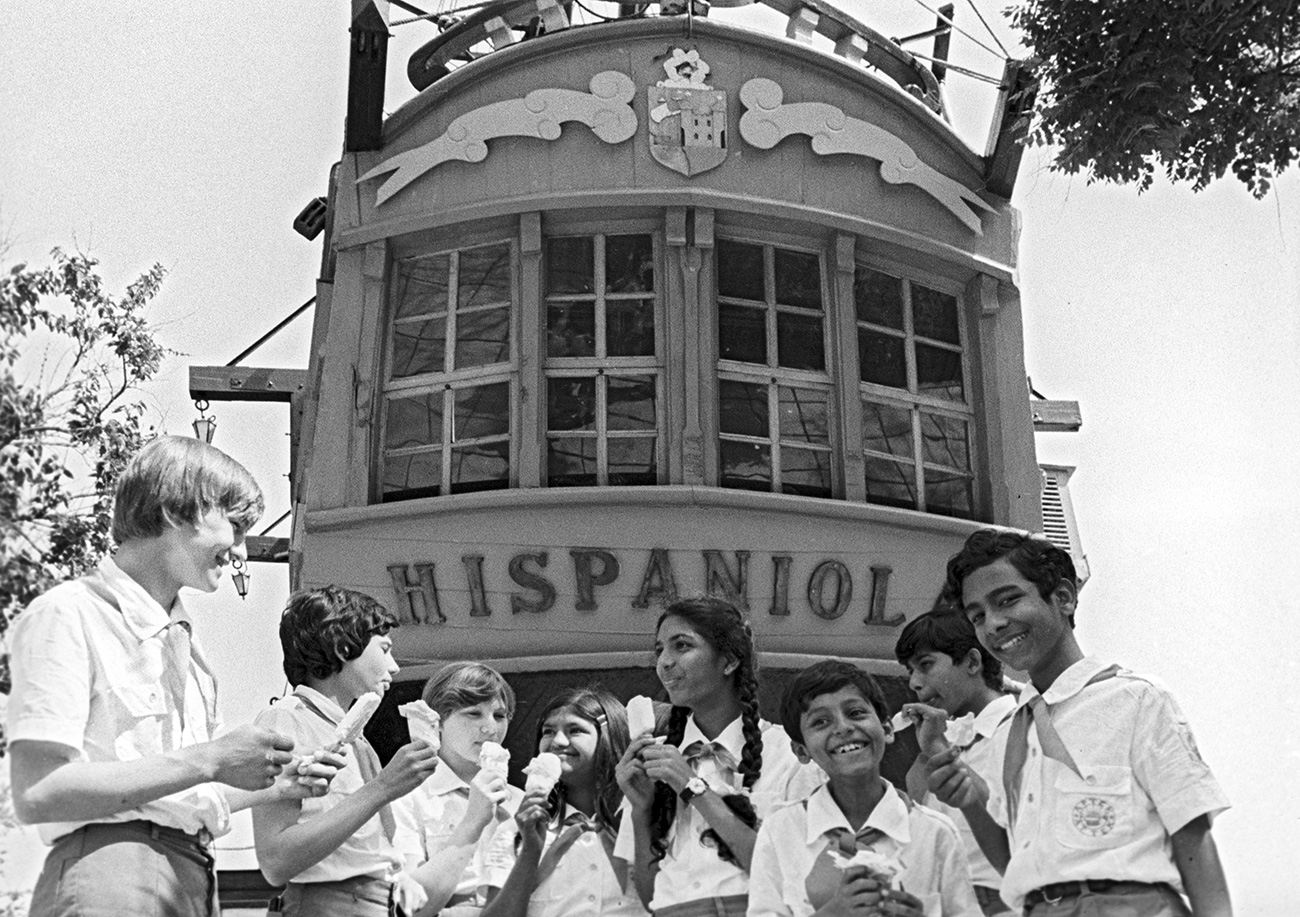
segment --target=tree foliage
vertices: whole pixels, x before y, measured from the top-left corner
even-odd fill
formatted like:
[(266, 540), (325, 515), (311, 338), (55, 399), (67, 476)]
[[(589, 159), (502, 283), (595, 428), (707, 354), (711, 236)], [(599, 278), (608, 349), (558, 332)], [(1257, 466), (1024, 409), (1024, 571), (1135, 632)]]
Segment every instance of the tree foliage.
[(1054, 167), (1067, 173), (1085, 172), (1090, 179), (1138, 183), (1139, 191), (1150, 187), (1156, 167), (1162, 167), (1172, 179), (1190, 181), (1197, 191), (1229, 170), (1259, 198), (1267, 192), (1271, 180), (1296, 159), (1300, 149), (1300, 2), (1293, 0), (1029, 0), (1009, 11), (1031, 54), (1041, 86), (1030, 140), (1059, 148)]
[[(0, 634), (19, 611), (44, 590), (93, 566), (111, 548), (111, 498), (120, 472), (146, 438), (146, 409), (138, 386), (155, 376), (169, 351), (155, 340), (155, 330), (146, 319), (147, 306), (159, 290), (165, 271), (156, 264), (117, 297), (105, 292), (95, 259), (55, 250), (48, 267), (33, 270), (21, 263), (0, 277)], [(8, 669), (0, 670), (0, 691), (9, 691)]]

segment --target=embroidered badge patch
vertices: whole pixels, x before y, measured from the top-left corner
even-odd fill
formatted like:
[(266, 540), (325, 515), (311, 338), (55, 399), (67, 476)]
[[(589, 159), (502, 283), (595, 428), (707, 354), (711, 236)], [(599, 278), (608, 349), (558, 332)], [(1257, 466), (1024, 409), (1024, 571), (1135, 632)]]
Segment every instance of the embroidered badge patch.
[(1116, 812), (1111, 803), (1098, 797), (1087, 797), (1076, 804), (1072, 811), (1072, 824), (1082, 834), (1093, 837), (1105, 836), (1115, 828)]

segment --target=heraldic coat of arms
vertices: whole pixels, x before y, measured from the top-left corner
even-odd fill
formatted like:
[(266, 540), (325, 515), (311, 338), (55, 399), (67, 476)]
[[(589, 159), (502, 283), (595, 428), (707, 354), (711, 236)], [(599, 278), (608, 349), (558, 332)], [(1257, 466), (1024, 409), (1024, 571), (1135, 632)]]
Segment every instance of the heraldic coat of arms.
[(726, 159), (727, 100), (725, 91), (714, 89), (706, 83), (710, 68), (696, 50), (687, 51), (677, 48), (663, 64), (667, 77), (648, 89), (650, 146), (653, 157), (660, 163), (687, 176), (692, 176), (716, 167)]

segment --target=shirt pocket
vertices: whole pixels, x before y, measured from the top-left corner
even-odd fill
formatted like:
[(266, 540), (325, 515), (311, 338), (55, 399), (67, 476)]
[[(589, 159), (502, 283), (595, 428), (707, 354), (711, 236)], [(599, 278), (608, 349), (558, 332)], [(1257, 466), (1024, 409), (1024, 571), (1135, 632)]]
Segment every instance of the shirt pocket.
[(130, 760), (166, 750), (162, 746), (162, 725), (168, 713), (165, 697), (161, 686), (155, 683), (120, 684), (111, 688), (115, 717), (119, 724), (115, 743), (118, 759)]
[(1058, 774), (1055, 781), (1056, 800), (1055, 817), (1057, 839), (1063, 846), (1084, 850), (1112, 848), (1127, 842), (1133, 833), (1132, 794), (1132, 772), (1130, 768), (1115, 766), (1086, 766), (1082, 777), (1067, 769)]

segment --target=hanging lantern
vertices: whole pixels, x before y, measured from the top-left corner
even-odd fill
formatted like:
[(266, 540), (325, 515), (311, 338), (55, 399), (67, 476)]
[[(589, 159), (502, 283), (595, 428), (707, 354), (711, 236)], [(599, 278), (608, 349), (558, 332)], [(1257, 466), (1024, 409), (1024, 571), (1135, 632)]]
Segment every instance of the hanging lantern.
[(205, 414), (210, 404), (205, 400), (195, 400), (195, 407), (200, 413), (200, 417), (192, 422), (196, 439), (210, 445), (213, 440), (217, 424), (215, 417), (210, 417)]
[(249, 584), (249, 576), (246, 563), (241, 559), (237, 557), (232, 560), (233, 573), (232, 571), (232, 580), (236, 590), (241, 599), (246, 598)]

